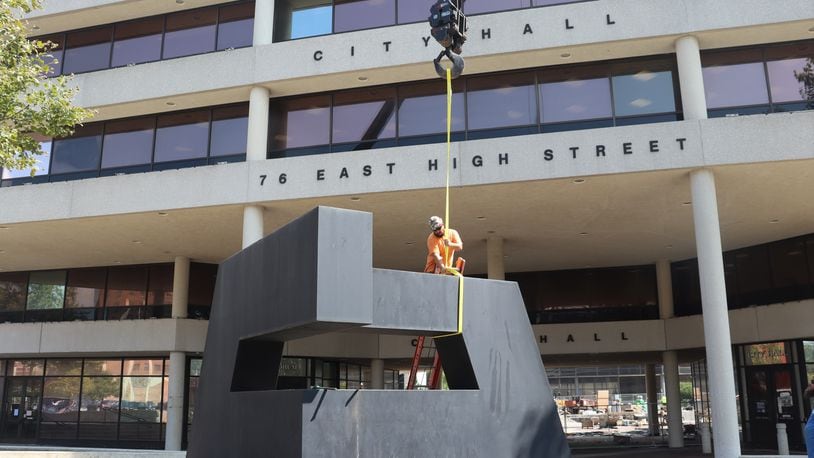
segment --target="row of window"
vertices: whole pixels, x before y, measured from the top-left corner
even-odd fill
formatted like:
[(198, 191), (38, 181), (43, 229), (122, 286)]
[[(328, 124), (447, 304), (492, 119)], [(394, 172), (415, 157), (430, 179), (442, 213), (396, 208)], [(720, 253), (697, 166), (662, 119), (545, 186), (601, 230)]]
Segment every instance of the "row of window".
[(0, 361), (0, 392), (3, 400), (0, 415), (0, 438), (5, 442), (30, 442), (37, 441), (71, 443), (77, 441), (115, 443), (136, 443), (135, 447), (158, 446), (163, 439), (167, 416), (169, 366), (166, 359), (91, 359), (40, 359)]
[(40, 142), (47, 154), (38, 158), (38, 177), (30, 178), (30, 171), (4, 171), (3, 179), (18, 178), (17, 182), (33, 182), (58, 181), (187, 167), (245, 160), (248, 119), (248, 104), (243, 103), (217, 108), (196, 110), (86, 124), (77, 128), (73, 136)]
[[(728, 307), (733, 309), (814, 298), (814, 234), (808, 235), (730, 251), (723, 253)], [(675, 312), (677, 316), (700, 314), (702, 309), (697, 258), (671, 264), (672, 272)]]
[[(638, 266), (539, 272), (507, 273), (507, 280), (518, 282), (531, 322), (535, 324), (659, 319), (658, 300), (655, 266)], [(724, 256), (728, 309), (734, 309), (814, 298), (814, 234), (808, 235), (725, 252)], [(697, 315), (702, 313), (701, 296), (697, 259), (671, 263), (675, 316)]]
[[(155, 264), (157, 265), (88, 268), (27, 272), (0, 272), (0, 322), (26, 322), (93, 320), (115, 320), (157, 318), (169, 318), (171, 314), (174, 269), (173, 264)], [(193, 318), (208, 318), (214, 292), (217, 266), (212, 264), (191, 263), (189, 279), (189, 316)]]
[(33, 38), (53, 42), (58, 46), (50, 52), (51, 58), (45, 59), (51, 68), (50, 76), (87, 72), (236, 48), (251, 46), (253, 39), (254, 1), (237, 3), (219, 7), (209, 7), (150, 17), (81, 30)]
[[(428, 21), (430, 7), (437, 0), (278, 0), (275, 4), (275, 41), (283, 41), (293, 39), (403, 24)], [(466, 0), (462, 6), (464, 13), (469, 15), (534, 7), (578, 2), (586, 0)]]
[[(452, 139), (459, 140), (680, 120), (676, 71), (673, 57), (615, 62), (547, 68), (538, 70), (459, 78), (453, 85)], [(40, 181), (56, 181), (245, 160), (248, 108), (246, 103), (229, 106), (94, 123), (79, 128), (73, 136), (43, 143), (50, 155), (40, 157), (39, 178), (29, 179), (30, 171), (3, 171), (3, 186)], [(272, 100), (270, 111), (269, 158), (445, 141), (446, 119), (445, 87), (435, 81)], [(804, 42), (753, 49), (705, 53), (703, 57), (705, 86), (711, 116), (805, 109), (814, 109), (814, 92), (806, 82), (814, 67), (814, 40)]]

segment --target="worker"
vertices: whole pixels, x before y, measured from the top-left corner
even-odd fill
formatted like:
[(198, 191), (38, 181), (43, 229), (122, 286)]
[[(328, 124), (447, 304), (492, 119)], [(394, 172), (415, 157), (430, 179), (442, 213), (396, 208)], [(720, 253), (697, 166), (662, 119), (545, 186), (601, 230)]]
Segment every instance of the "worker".
[(442, 274), (446, 273), (446, 268), (452, 266), (452, 260), (456, 251), (462, 250), (463, 246), (459, 233), (455, 230), (450, 228), (445, 228), (442, 218), (436, 216), (432, 216), (429, 221), (429, 226), (432, 231), (429, 235), (427, 241), (428, 254), (424, 272), (431, 273)]

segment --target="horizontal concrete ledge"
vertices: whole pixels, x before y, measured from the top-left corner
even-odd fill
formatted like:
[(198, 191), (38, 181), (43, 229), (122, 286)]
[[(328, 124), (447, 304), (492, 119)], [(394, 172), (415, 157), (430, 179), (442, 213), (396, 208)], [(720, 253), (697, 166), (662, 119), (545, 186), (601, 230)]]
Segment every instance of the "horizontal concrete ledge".
[(53, 447), (29, 446), (14, 446), (0, 445), (0, 457), (61, 458), (98, 458), (151, 457), (174, 458), (182, 458), (186, 457), (186, 451), (141, 450), (139, 449), (111, 449), (89, 448)]

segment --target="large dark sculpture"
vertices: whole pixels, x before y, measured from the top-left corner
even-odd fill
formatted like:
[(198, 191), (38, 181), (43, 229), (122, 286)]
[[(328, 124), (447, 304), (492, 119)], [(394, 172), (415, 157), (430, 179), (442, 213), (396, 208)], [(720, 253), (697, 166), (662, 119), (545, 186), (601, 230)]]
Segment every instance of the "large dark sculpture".
[(447, 391), (349, 390), (275, 390), (284, 341), (334, 331), (440, 335), (457, 331), (457, 279), (450, 276), (372, 269), (372, 216), (368, 213), (319, 207), (220, 264), (188, 454), (192, 457), (353, 457), (566, 457), (570, 455), (518, 287), (515, 283), (466, 278), (463, 334), (436, 341), (451, 390)]

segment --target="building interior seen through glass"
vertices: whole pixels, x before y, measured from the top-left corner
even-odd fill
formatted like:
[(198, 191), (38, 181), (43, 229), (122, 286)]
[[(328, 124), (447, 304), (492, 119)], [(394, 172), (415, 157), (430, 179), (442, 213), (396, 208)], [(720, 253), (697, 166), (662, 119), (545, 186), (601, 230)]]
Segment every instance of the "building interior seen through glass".
[[(675, 56), (665, 56), (630, 60), (542, 68), (534, 71), (500, 73), (460, 78), (453, 83), (453, 141), (681, 120)], [(248, 103), (92, 123), (79, 127), (71, 138), (41, 139), (46, 154), (38, 158), (37, 174), (32, 179), (30, 170), (2, 170), (2, 186), (65, 180), (197, 166), (245, 160)], [(276, 99), (271, 100), (269, 158), (274, 158), (445, 141), (444, 85), (418, 81), (398, 85)], [(814, 40), (742, 50), (738, 49), (702, 52), (705, 84), (711, 117), (814, 109), (814, 94), (805, 83), (814, 70)]]

